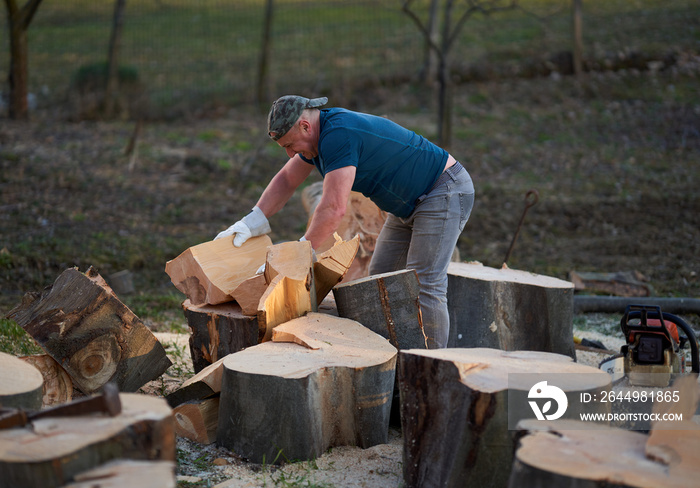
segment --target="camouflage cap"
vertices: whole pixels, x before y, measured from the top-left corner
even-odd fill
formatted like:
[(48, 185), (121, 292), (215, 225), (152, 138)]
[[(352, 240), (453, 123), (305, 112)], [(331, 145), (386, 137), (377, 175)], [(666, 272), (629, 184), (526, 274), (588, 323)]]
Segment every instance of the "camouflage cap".
[(271, 138), (276, 141), (285, 135), (295, 124), (304, 110), (311, 108), (318, 108), (324, 106), (329, 100), (325, 97), (310, 99), (295, 95), (287, 95), (278, 99), (273, 103), (268, 116), (268, 133)]

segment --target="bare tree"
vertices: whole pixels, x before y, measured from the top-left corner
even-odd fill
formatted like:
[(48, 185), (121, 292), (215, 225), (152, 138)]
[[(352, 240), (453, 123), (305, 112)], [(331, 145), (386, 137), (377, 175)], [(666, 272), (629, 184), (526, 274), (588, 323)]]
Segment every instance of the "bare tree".
[(10, 55), (9, 86), (10, 90), (9, 99), (9, 118), (19, 120), (25, 120), (29, 118), (28, 99), (28, 45), (27, 30), (42, 0), (29, 0), (25, 5), (20, 7), (16, 0), (4, 0), (7, 9), (10, 38)]
[(438, 86), (438, 143), (444, 147), (449, 147), (451, 136), (451, 104), (450, 55), (455, 42), (465, 23), (469, 18), (476, 14), (488, 15), (495, 12), (513, 9), (517, 6), (517, 0), (444, 0), (442, 7), (442, 28), (438, 39), (434, 39), (432, 34), (431, 19), (424, 20), (415, 9), (414, 0), (402, 0), (402, 9), (414, 22), (423, 35), (425, 40), (438, 58), (437, 78)]

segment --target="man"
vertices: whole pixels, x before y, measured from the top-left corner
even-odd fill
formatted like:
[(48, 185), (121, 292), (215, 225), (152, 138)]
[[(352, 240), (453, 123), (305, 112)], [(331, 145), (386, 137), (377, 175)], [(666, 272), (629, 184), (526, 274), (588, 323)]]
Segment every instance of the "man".
[(274, 101), (268, 116), (268, 135), (286, 151), (289, 160), (270, 182), (251, 213), (218, 235), (216, 239), (234, 235), (234, 245), (240, 246), (250, 237), (271, 232), (267, 218), (280, 210), (316, 166), (324, 179), (322, 196), (305, 234), (300, 240), (308, 240), (315, 249), (335, 231), (344, 214), (351, 191), (359, 191), (389, 214), (377, 241), (369, 270), (371, 275), (405, 269), (415, 269), (421, 285), (419, 299), (428, 348), (446, 348), (449, 332), (449, 319), (447, 307), (447, 268), (455, 246), (471, 212), (474, 200), (474, 188), (469, 174), (451, 155), (422, 137), (384, 118), (339, 108), (321, 109), (327, 102), (327, 97), (311, 99), (289, 94)]

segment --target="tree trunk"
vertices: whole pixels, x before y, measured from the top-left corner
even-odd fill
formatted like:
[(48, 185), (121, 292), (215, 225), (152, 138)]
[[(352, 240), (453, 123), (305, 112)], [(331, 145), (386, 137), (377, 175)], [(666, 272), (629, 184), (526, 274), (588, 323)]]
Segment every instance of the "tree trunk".
[(117, 460), (108, 463), (75, 476), (75, 481), (63, 486), (63, 488), (176, 488), (175, 463), (171, 461), (147, 461)]
[(105, 117), (112, 118), (115, 114), (119, 88), (119, 78), (118, 74), (119, 66), (119, 58), (123, 25), (126, 0), (115, 0), (115, 7), (113, 17), (112, 31), (110, 37), (107, 66), (107, 75), (104, 104), (105, 108)]
[(12, 355), (0, 352), (0, 370), (2, 373), (0, 376), (0, 407), (9, 408), (20, 408), (30, 410), (37, 410), (42, 407), (43, 381), (41, 373), (32, 365), (19, 359)]
[(209, 304), (214, 305), (232, 300), (231, 293), (244, 281), (254, 275), (260, 266), (265, 263), (267, 248), (273, 243), (267, 235), (250, 238), (239, 248), (234, 247), (231, 237), (210, 241), (191, 247), (172, 260), (166, 263), (165, 270), (178, 290), (185, 294), (192, 304), (196, 305)]
[(42, 407), (45, 407), (72, 401), (73, 391), (73, 384), (71, 379), (67, 372), (47, 353), (42, 355), (24, 356), (19, 358), (37, 368), (40, 372), (43, 378), (42, 403)]
[(243, 315), (240, 306), (233, 302), (216, 305), (194, 305), (187, 299), (182, 305), (191, 333), (189, 343), (194, 370), (197, 374), (206, 367), (229, 354), (259, 343), (262, 339), (264, 331), (260, 330), (256, 316)]
[(274, 0), (266, 0), (265, 9), (263, 31), (263, 35), (261, 41), (261, 50), (258, 65), (257, 88), (257, 98), (259, 106), (263, 107), (269, 104), (265, 97), (267, 97), (268, 71), (270, 54), (272, 47), (272, 25), (274, 9)]
[(507, 268), (497, 269), (471, 263), (450, 263), (448, 270), (448, 304), (450, 320), (450, 335), (447, 347), (487, 347), (508, 350), (527, 350), (552, 352), (575, 357), (573, 337), (573, 284), (559, 279)]
[(91, 267), (84, 275), (74, 267), (63, 272), (52, 286), (40, 293), (29, 293), (23, 298), (22, 303), (8, 314), (8, 318), (13, 319), (41, 345), (61, 366), (70, 376), (75, 386), (87, 394), (97, 391), (108, 382), (113, 381), (121, 391), (135, 391), (148, 382), (163, 374), (171, 365), (163, 347), (140, 319), (119, 300), (101, 276)]
[(417, 348), (422, 349), (426, 348), (426, 338), (423, 330), (422, 317), (418, 301), (419, 285), (415, 270), (402, 270), (400, 271), (375, 275), (336, 286), (333, 291), (339, 316), (356, 321), (390, 341), (393, 346), (400, 350)]
[[(595, 393), (610, 387), (610, 377), (599, 369), (575, 363), (569, 357), (550, 353), (523, 351), (506, 352), (493, 349), (474, 348), (469, 349), (412, 350), (400, 352), (398, 375), (401, 393), (401, 420), (404, 439), (404, 480), (407, 487), (454, 487), (473, 486), (504, 487), (507, 483), (513, 456), (514, 444), (509, 435), (509, 425), (528, 412), (515, 407), (514, 399), (527, 402), (528, 392), (541, 379), (546, 379), (545, 374), (554, 372), (576, 374), (577, 380), (571, 387), (565, 387), (565, 394), (576, 395), (580, 391)], [(536, 377), (531, 384), (523, 378)], [(524, 374), (513, 377), (514, 372)]]
[(278, 326), (274, 331), (272, 340), (228, 356), (223, 361), (223, 374), (217, 443), (256, 463), (280, 463), (287, 460), (313, 460), (332, 446), (355, 445), (365, 448), (387, 442), (396, 350), (385, 340), (353, 321), (324, 314), (311, 313), (305, 316)]
[[(612, 427), (575, 424), (561, 424), (557, 421), (552, 423), (528, 422), (521, 423), (521, 437), (515, 453), (509, 488), (537, 488), (547, 486), (566, 488), (586, 488), (625, 487), (644, 488), (697, 486), (698, 472), (696, 460), (692, 470), (676, 470), (662, 462), (654, 461), (644, 454), (649, 437), (641, 433)], [(676, 443), (673, 448), (697, 453), (697, 447)]]
[(578, 76), (583, 73), (583, 50), (582, 27), (582, 6), (583, 0), (573, 0), (573, 56), (574, 74)]

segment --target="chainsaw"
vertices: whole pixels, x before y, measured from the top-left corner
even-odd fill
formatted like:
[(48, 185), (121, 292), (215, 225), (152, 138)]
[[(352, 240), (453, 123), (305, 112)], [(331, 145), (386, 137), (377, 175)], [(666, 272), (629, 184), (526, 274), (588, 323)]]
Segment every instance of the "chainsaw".
[[(608, 358), (600, 363), (600, 368), (611, 374), (614, 382), (626, 377), (630, 385), (646, 387), (664, 387), (669, 385), (672, 378), (688, 372), (683, 350), (686, 344), (690, 346), (692, 366), (691, 371), (697, 375), (700, 370), (697, 339), (691, 327), (680, 317), (664, 312), (658, 306), (628, 305), (620, 324), (626, 343), (620, 348), (620, 354)], [(679, 329), (686, 335), (679, 334)]]

